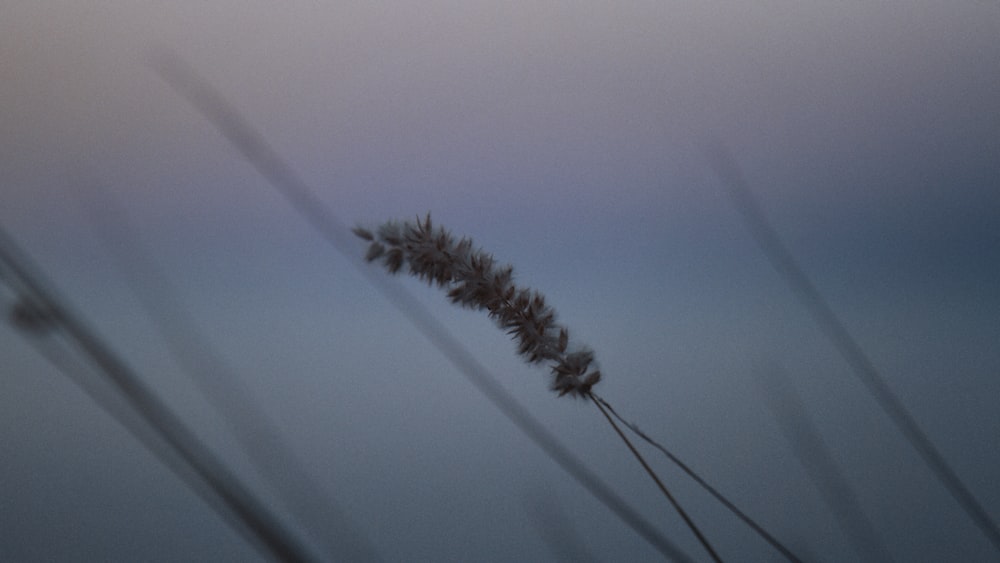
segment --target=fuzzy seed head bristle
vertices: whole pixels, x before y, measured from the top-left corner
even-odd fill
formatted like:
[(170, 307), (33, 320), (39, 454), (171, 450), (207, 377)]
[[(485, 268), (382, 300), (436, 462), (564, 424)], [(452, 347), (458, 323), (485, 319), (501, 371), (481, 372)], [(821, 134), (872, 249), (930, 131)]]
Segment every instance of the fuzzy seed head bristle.
[(367, 241), (374, 241), (374, 236), (371, 231), (368, 230), (359, 226), (351, 230), (357, 236)]

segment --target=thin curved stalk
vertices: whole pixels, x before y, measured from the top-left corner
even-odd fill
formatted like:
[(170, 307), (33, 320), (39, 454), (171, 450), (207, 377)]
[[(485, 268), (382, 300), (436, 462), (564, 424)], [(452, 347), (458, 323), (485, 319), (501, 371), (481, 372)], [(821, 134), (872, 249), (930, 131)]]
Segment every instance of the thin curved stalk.
[(648, 464), (642, 456), (604, 408), (601, 401), (594, 397), (592, 393), (588, 396), (606, 419), (647, 473), (698, 539), (714, 561), (718, 563), (722, 561), (708, 540), (675, 498), (669, 491), (655, 472)]
[(622, 424), (639, 437), (661, 452), (672, 462), (719, 502), (753, 530), (790, 562), (795, 563), (801, 563), (801, 559), (776, 538), (711, 485), (673, 453), (645, 433), (636, 425), (626, 420), (604, 399), (595, 393), (591, 392), (591, 397), (602, 405)]

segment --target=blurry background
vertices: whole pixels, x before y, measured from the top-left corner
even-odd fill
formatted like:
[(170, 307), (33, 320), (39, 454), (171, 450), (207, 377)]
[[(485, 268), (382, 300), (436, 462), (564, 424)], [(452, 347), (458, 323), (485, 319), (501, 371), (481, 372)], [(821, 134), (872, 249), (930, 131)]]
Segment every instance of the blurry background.
[[(188, 61), (241, 111), (347, 223), (370, 225), (425, 213), (514, 266), (520, 282), (544, 292), (575, 340), (594, 347), (604, 375), (600, 393), (809, 561), (852, 560), (854, 551), (786, 442), (753, 373), (763, 366), (782, 365), (893, 557), (901, 561), (986, 560), (996, 553), (901, 438), (760, 254), (708, 162), (706, 148), (715, 139), (729, 147), (776, 228), (900, 397), (994, 518), (1000, 517), (1000, 78), (1000, 4), (991, 1), (842, 3), (756, 2), (284, 2), (157, 3), (108, 1), (4, 2), (0, 10), (0, 221), (84, 318), (259, 492), (279, 506), (167, 349), (95, 226), (95, 187), (119, 206), (214, 350), (233, 366), (294, 450), (386, 560), (545, 561), (581, 548), (598, 560), (656, 560), (656, 552), (569, 478), (506, 420), (343, 258), (322, 241), (205, 119), (149, 69), (148, 51), (168, 48)], [(248, 560), (259, 554), (6, 322), (0, 334), (0, 560)], [(639, 510), (697, 559), (704, 553), (592, 406), (548, 393), (546, 371), (520, 363), (511, 342), (482, 315), (451, 307), (439, 291), (402, 279), (526, 405)], [(774, 560), (777, 554), (652, 451), (656, 466), (725, 559)]]

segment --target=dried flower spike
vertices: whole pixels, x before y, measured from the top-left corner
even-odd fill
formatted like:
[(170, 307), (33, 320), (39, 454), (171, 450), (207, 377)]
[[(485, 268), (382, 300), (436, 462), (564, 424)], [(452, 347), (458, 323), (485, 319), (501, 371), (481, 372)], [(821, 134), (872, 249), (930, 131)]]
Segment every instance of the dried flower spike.
[(517, 344), (518, 352), (528, 363), (548, 363), (553, 377), (552, 389), (561, 396), (586, 397), (593, 386), (600, 381), (601, 373), (597, 369), (587, 372), (595, 362), (593, 352), (585, 348), (572, 349), (569, 345), (569, 330), (556, 322), (555, 311), (548, 306), (540, 292), (514, 285), (512, 266), (497, 266), (492, 256), (475, 247), (469, 238), (456, 239), (442, 227), (433, 228), (429, 213), (422, 221), (418, 216), (415, 222), (386, 222), (374, 232), (360, 227), (353, 229), (356, 236), (370, 243), (364, 258), (369, 262), (380, 261), (390, 273), (397, 273), (406, 264), (411, 275), (446, 290), (451, 301), (464, 307), (486, 311), (498, 326), (506, 331)]

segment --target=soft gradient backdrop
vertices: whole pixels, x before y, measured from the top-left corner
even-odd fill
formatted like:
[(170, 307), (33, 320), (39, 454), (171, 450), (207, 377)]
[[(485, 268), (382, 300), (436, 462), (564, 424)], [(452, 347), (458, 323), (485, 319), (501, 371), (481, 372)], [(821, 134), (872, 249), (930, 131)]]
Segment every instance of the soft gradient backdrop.
[[(708, 162), (707, 147), (718, 140), (730, 149), (778, 231), (893, 387), (994, 518), (1000, 518), (1000, 18), (1000, 4), (990, 0), (861, 2), (463, 2), (0, 2), (0, 221), (88, 322), (236, 468), (273, 501), (220, 422), (169, 354), (95, 225), (104, 195), (123, 210), (148, 256), (163, 269), (212, 347), (235, 368), (289, 443), (387, 561), (519, 561), (557, 559), (581, 550), (601, 561), (656, 560), (656, 553), (573, 482), (503, 417), (343, 258), (320, 239), (206, 120), (145, 64), (150, 50), (170, 49), (191, 63), (252, 122), (345, 222), (369, 225), (426, 213), (515, 266), (521, 282), (543, 291), (578, 340), (595, 348), (605, 376), (600, 393), (810, 561), (852, 561), (853, 550), (780, 432), (754, 371), (782, 365), (897, 561), (988, 561), (997, 554), (921, 464), (761, 256)], [(249, 560), (260, 555), (7, 323), (0, 327), (0, 560)], [(520, 364), (511, 342), (482, 315), (455, 309), (436, 290), (402, 279), (531, 410), (688, 553), (703, 558), (698, 545), (591, 405), (549, 394), (545, 370)], [(664, 460), (649, 452), (665, 479), (727, 560), (775, 560), (777, 555)], [(0, 303), (9, 308), (14, 298), (4, 286)]]

